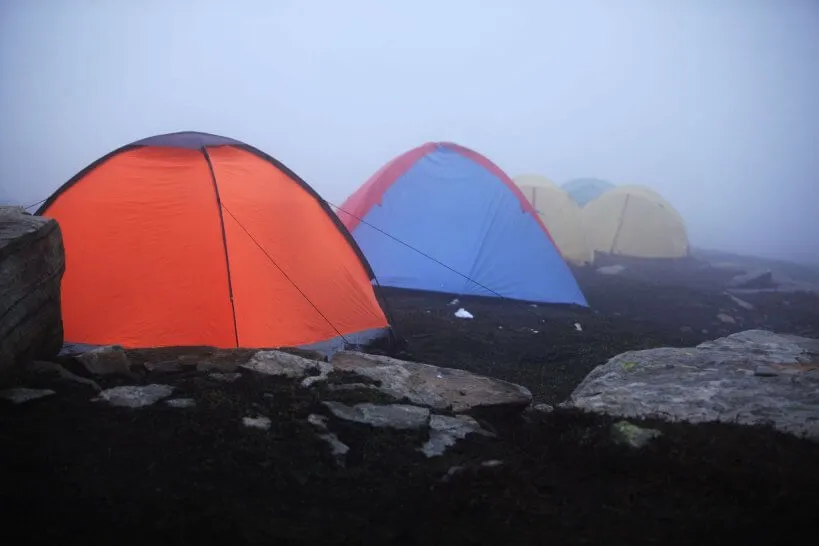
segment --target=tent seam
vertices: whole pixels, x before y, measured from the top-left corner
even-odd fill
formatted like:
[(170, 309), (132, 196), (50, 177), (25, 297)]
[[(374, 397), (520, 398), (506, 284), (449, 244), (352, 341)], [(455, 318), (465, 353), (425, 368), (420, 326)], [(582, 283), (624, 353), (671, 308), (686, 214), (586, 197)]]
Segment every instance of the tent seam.
[(231, 307), (235, 343), (237, 348), (239, 347), (239, 339), (237, 318), (232, 280), (228, 247), (221, 198), (215, 173), (211, 159), (207, 151), (206, 146), (202, 146), (200, 149), (204, 157), (209, 170), (214, 193), (216, 200), (217, 209), (223, 246), (224, 251), (227, 275), (228, 290)]

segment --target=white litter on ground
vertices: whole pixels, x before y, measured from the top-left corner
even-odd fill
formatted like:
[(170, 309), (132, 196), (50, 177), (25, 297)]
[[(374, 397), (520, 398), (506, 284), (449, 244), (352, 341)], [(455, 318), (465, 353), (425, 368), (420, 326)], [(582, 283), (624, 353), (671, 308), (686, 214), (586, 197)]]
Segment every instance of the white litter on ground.
[(474, 316), (463, 308), (459, 308), (454, 314), (457, 318), (467, 319), (471, 319), (475, 317)]
[(580, 323), (574, 323), (574, 326), (577, 331), (582, 331), (582, 325), (581, 327)]
[(248, 427), (252, 428), (256, 428), (262, 430), (268, 430), (271, 425), (271, 420), (266, 417), (262, 416), (260, 417), (243, 417), (243, 424)]
[(458, 298), (454, 298), (456, 299), (451, 300), (449, 304), (449, 305), (454, 306), (459, 304), (460, 302)]

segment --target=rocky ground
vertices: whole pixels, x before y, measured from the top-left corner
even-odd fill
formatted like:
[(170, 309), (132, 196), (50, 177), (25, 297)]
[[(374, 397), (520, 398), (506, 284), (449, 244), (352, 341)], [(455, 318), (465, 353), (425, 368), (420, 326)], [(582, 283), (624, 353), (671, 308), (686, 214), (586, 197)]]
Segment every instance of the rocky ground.
[[(305, 387), (301, 377), (274, 376), (236, 366), (253, 361), (253, 352), (223, 353), (202, 348), (128, 353), (133, 375), (93, 376), (64, 361), (65, 367), (84, 376), (87, 382), (67, 381), (50, 373), (29, 371), (3, 376), (1, 387), (49, 388), (55, 393), (26, 403), (0, 405), (0, 495), (5, 514), (4, 533), (16, 545), (72, 540), (76, 543), (163, 544), (656, 544), (797, 543), (819, 530), (814, 508), (819, 505), (819, 445), (765, 428), (722, 424), (684, 425), (652, 421), (636, 423), (661, 433), (642, 448), (623, 443), (617, 419), (564, 410), (475, 416), (484, 433), (467, 435), (439, 456), (423, 452), (431, 427), (372, 427), (339, 417), (339, 410), (360, 403), (404, 402), (375, 389), (347, 390), (343, 386), (372, 380), (337, 370)], [(728, 271), (690, 266), (663, 270), (631, 269), (611, 275), (579, 270), (578, 277), (594, 311), (465, 299), (454, 304), (448, 296), (387, 292), (388, 308), (406, 345), (397, 357), (470, 370), (529, 387), (536, 401), (555, 404), (566, 399), (591, 369), (623, 351), (665, 346), (688, 346), (753, 327), (819, 338), (819, 296), (784, 292), (745, 294), (738, 301), (723, 291)], [(100, 396), (90, 380), (103, 389), (126, 385), (167, 385), (174, 388), (153, 405), (135, 409), (91, 399)], [(473, 315), (471, 320), (454, 316), (461, 307)], [(348, 450), (334, 448), (329, 433)]]

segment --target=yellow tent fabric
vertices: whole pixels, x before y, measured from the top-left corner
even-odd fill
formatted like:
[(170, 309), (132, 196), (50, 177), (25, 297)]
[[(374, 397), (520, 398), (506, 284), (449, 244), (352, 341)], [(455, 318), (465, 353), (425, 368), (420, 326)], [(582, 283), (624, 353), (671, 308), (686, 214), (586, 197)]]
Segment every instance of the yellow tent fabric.
[(590, 263), (593, 256), (585, 237), (581, 216), (581, 209), (568, 193), (545, 177), (536, 175), (523, 175), (513, 178), (516, 184), (536, 210), (549, 231), (556, 245), (566, 261), (579, 265)]
[(642, 258), (679, 258), (689, 255), (689, 244), (686, 226), (680, 214), (663, 198), (656, 192), (646, 187), (630, 185), (617, 187), (605, 193), (588, 204), (581, 211), (582, 222), (588, 244), (592, 252), (598, 252)]

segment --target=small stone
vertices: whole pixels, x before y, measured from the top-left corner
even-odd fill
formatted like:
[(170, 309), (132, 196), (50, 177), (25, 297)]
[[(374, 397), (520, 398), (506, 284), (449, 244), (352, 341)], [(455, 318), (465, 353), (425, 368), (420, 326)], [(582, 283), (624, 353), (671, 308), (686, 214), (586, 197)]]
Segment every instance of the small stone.
[(173, 391), (173, 387), (168, 385), (156, 384), (150, 384), (143, 386), (124, 386), (107, 389), (100, 392), (98, 397), (92, 400), (103, 400), (115, 406), (134, 408), (138, 408), (151, 405), (164, 398), (170, 396)]
[(313, 371), (317, 371), (325, 376), (333, 369), (327, 363), (280, 351), (260, 351), (247, 362), (240, 367), (268, 375), (281, 376), (292, 378), (303, 378)]
[(329, 409), (336, 418), (370, 425), (374, 427), (385, 427), (399, 429), (416, 429), (426, 426), (430, 419), (429, 409), (416, 406), (396, 404), (386, 405), (379, 405), (368, 403), (362, 403), (350, 406), (338, 402), (326, 401), (322, 404)]
[(23, 387), (8, 389), (0, 392), (0, 397), (8, 400), (15, 404), (18, 404), (45, 397), (56, 394), (55, 391), (48, 389), (38, 389), (22, 388)]
[(597, 273), (603, 275), (617, 275), (625, 271), (625, 266), (621, 265), (611, 265), (607, 266), (601, 267), (597, 269)]
[(453, 417), (438, 415), (432, 415), (430, 419), (430, 433), (429, 440), (419, 449), (428, 457), (433, 457), (442, 455), (447, 449), (455, 444), (457, 440), (462, 439), (472, 433), (477, 433), (487, 435), (491, 434), (484, 431), (476, 420), (470, 416), (460, 415)]
[(212, 372), (208, 374), (208, 377), (217, 381), (226, 382), (233, 382), (239, 379), (243, 375), (238, 372), (230, 372), (226, 373), (216, 372)]
[(258, 417), (243, 417), (243, 423), (246, 427), (259, 429), (262, 430), (268, 430), (271, 426), (272, 422), (269, 418), (262, 416)]
[(717, 315), (717, 319), (724, 323), (731, 324), (735, 324), (736, 320), (732, 317), (731, 316), (724, 313), (721, 313)]
[(633, 448), (642, 448), (655, 438), (661, 435), (660, 431), (653, 429), (642, 428), (632, 424), (627, 421), (618, 421), (612, 425), (611, 430), (614, 442), (621, 445), (626, 445)]
[(753, 310), (754, 306), (750, 303), (735, 296), (731, 295), (729, 295), (730, 299), (737, 305), (742, 308), (748, 310)]
[(336, 458), (336, 462), (341, 466), (345, 466), (345, 455), (349, 452), (350, 448), (340, 440), (335, 433), (325, 433), (319, 435), (319, 438), (325, 441), (331, 447), (331, 452)]
[(450, 481), (452, 477), (466, 470), (466, 467), (462, 465), (457, 465), (448, 469), (447, 473), (442, 477), (441, 481), (446, 482)]
[(167, 373), (165, 374), (178, 373), (184, 371), (184, 368), (180, 362), (176, 361), (165, 361), (161, 362), (155, 363), (148, 362), (144, 363), (144, 367), (150, 372), (157, 373)]
[(129, 360), (125, 351), (121, 346), (113, 345), (109, 346), (97, 347), (77, 356), (76, 359), (92, 374), (101, 376), (108, 375), (120, 375), (133, 378), (137, 376), (131, 371)]
[(196, 403), (194, 399), (190, 398), (180, 398), (176, 399), (171, 399), (164, 401), (168, 406), (176, 408), (188, 408), (195, 407)]
[(307, 419), (310, 424), (317, 428), (327, 430), (327, 417), (321, 415), (315, 414), (310, 414)]

